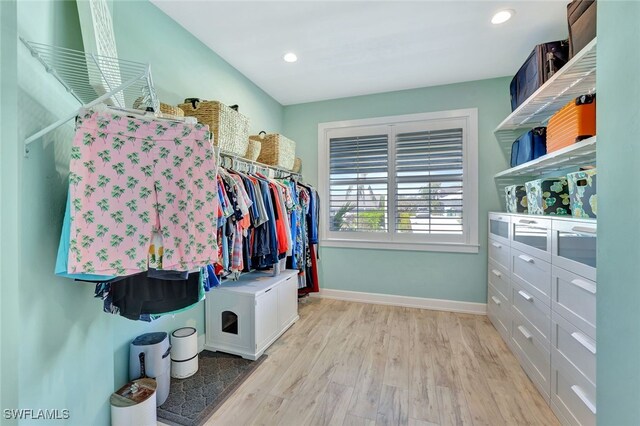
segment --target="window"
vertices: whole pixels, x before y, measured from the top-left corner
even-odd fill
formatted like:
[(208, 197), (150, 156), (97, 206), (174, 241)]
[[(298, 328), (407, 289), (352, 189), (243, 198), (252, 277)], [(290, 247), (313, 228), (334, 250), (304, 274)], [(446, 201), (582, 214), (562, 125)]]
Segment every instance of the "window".
[(451, 111), (319, 124), (319, 187), (327, 208), (323, 209), (322, 238), (324, 244), (330, 246), (446, 251), (478, 252), (477, 163), (477, 109)]

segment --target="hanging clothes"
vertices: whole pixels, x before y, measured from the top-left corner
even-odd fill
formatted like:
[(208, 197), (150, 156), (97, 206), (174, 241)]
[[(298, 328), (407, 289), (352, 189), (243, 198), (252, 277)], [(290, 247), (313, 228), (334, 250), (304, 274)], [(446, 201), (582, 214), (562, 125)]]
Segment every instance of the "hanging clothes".
[(69, 251), (67, 273), (81, 273), (103, 275), (128, 275), (148, 270), (149, 244), (154, 228), (162, 233), (164, 253), (163, 267), (167, 269), (187, 270), (213, 263), (217, 260), (215, 202), (204, 203), (208, 190), (215, 181), (215, 163), (208, 128), (200, 124), (170, 123), (132, 118), (105, 111), (88, 113), (78, 120), (70, 167), (71, 224), (69, 234)]

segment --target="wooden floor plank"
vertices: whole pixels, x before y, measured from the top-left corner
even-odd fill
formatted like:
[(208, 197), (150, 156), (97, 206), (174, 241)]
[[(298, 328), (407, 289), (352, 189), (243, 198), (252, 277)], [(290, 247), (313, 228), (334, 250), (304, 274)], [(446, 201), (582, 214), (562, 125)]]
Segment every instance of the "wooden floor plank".
[(373, 335), (367, 352), (364, 358), (360, 373), (358, 377), (358, 381), (355, 387), (348, 412), (357, 416), (376, 420), (377, 416), (377, 409), (383, 384), (384, 374), (389, 343), (388, 322), (392, 308), (385, 306), (375, 306), (376, 315)]
[(473, 423), (466, 400), (461, 390), (456, 388), (452, 389), (447, 387), (437, 386), (437, 395), (440, 412), (440, 424), (443, 426), (473, 425)]
[(389, 426), (393, 425), (400, 426), (408, 426), (409, 419), (408, 416), (408, 389), (392, 386), (390, 386), (385, 384), (382, 388), (376, 421), (376, 425), (385, 426)]
[(410, 330), (409, 311), (405, 308), (396, 308), (391, 310), (391, 315), (389, 321), (389, 345), (385, 369), (385, 374), (383, 382), (386, 385), (397, 387), (408, 390), (409, 386), (409, 364), (408, 349), (410, 345), (410, 339), (409, 334)]
[(343, 426), (373, 426), (375, 425), (375, 421), (370, 419), (359, 417), (351, 414), (347, 414), (343, 423)]
[(472, 415), (473, 424), (477, 426), (484, 425), (506, 425), (505, 421), (498, 409), (486, 379), (483, 374), (475, 354), (479, 349), (473, 346), (476, 342), (468, 340), (462, 324), (466, 316), (449, 313), (443, 313), (441, 321), (446, 322), (453, 356), (453, 361), (458, 373), (463, 392)]
[(344, 423), (346, 417), (349, 404), (353, 392), (353, 388), (332, 382), (328, 386), (321, 398), (308, 424), (315, 426), (321, 426), (340, 425)]
[(424, 310), (412, 309), (410, 317), (410, 338), (409, 361), (410, 378), (409, 387), (409, 416), (414, 419), (425, 422), (436, 423), (440, 421), (439, 408), (436, 391), (436, 381), (434, 371), (435, 360), (434, 351), (431, 343), (435, 335), (435, 318)]

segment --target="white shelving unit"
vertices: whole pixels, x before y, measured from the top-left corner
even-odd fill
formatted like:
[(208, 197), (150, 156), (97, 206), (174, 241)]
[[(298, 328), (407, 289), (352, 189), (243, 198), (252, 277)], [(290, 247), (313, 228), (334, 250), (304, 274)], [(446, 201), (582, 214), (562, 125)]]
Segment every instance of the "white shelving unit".
[(31, 54), (78, 102), (80, 107), (49, 126), (30, 136), (25, 141), (25, 155), (28, 154), (28, 145), (53, 130), (75, 117), (82, 108), (89, 108), (100, 103), (104, 103), (122, 108), (132, 108), (144, 110), (149, 107), (155, 111), (159, 111), (159, 103), (154, 87), (149, 64), (98, 55), (87, 52), (80, 51), (28, 41), (20, 37), (21, 42), (29, 49)]
[[(504, 120), (494, 131), (496, 138), (507, 158), (510, 158), (511, 145), (522, 133), (534, 127), (545, 125), (549, 118), (573, 99), (581, 95), (595, 92), (596, 82), (596, 53), (597, 39), (594, 39), (582, 50)], [(535, 177), (559, 171), (590, 165), (596, 165), (596, 136), (562, 149), (548, 154), (530, 162), (502, 171), (494, 176), (501, 197), (505, 186), (522, 183)]]
[(542, 125), (556, 112), (564, 106), (571, 100), (581, 95), (595, 92), (596, 82), (596, 53), (597, 39), (594, 39), (582, 50), (535, 92), (503, 121), (494, 131), (496, 137), (502, 148), (508, 157), (510, 153), (511, 145), (516, 138), (526, 130)]
[(556, 171), (563, 170), (570, 167), (582, 166), (595, 164), (596, 160), (596, 138), (595, 136), (570, 146), (543, 156), (535, 160), (506, 170), (495, 175), (495, 179), (513, 178), (521, 176), (536, 176), (545, 174)]

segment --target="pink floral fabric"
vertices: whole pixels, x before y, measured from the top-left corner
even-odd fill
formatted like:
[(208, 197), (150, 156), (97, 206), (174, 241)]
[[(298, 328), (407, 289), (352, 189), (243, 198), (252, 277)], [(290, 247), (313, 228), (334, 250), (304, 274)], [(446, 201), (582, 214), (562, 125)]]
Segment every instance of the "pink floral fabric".
[(167, 270), (187, 270), (215, 263), (217, 256), (216, 228), (217, 196), (215, 162), (208, 127), (175, 122), (137, 119), (106, 112), (90, 112), (77, 120), (70, 167), (71, 224), (68, 272), (123, 276), (147, 270), (150, 241), (154, 229), (162, 234), (163, 252), (163, 268)]

